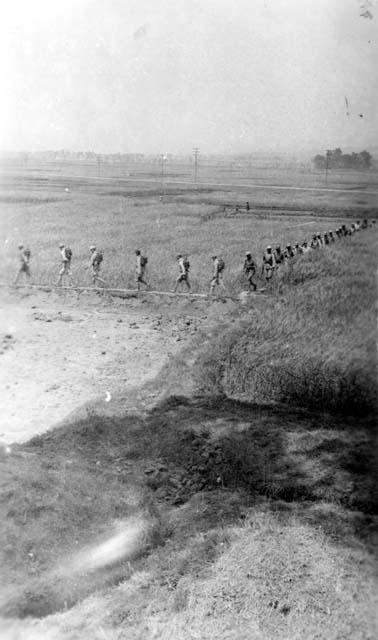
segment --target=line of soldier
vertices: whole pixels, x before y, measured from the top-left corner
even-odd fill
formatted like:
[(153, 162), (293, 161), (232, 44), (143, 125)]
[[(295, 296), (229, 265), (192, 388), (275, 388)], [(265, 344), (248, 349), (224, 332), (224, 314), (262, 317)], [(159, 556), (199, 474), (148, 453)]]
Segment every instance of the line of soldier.
[(262, 271), (267, 282), (271, 279), (281, 266), (290, 262), (295, 256), (306, 254), (311, 251), (334, 243), (338, 239), (353, 235), (354, 233), (373, 225), (376, 221), (372, 220), (370, 224), (365, 218), (362, 223), (359, 221), (352, 223), (349, 228), (344, 224), (334, 230), (331, 230), (322, 234), (319, 232), (313, 235), (309, 242), (306, 238), (301, 245), (298, 241), (293, 246), (289, 243), (283, 251), (279, 244), (273, 249), (269, 244), (263, 255)]
[[(349, 228), (344, 224), (333, 231), (329, 231), (322, 234), (318, 233), (313, 235), (311, 241), (304, 240), (301, 245), (298, 241), (293, 246), (289, 243), (283, 251), (279, 244), (274, 249), (269, 245), (264, 252), (262, 262), (262, 274), (268, 283), (280, 266), (288, 262), (297, 255), (303, 255), (314, 249), (334, 243), (336, 239), (348, 236), (362, 229), (366, 229), (369, 225), (368, 221), (352, 223)], [(71, 272), (72, 250), (61, 242), (58, 247), (61, 255), (61, 268), (58, 275), (56, 286), (62, 286), (63, 278), (67, 278), (69, 285), (73, 285), (72, 270)], [(89, 247), (91, 276), (93, 285), (106, 286), (106, 281), (100, 276), (103, 259), (103, 252), (93, 245)], [(150, 283), (147, 276), (147, 269), (148, 259), (138, 248), (135, 252), (135, 273), (136, 287), (139, 292), (142, 284), (150, 290)], [(172, 292), (176, 293), (180, 285), (184, 285), (189, 293), (192, 287), (189, 280), (190, 264), (187, 256), (178, 253), (176, 259), (179, 272)], [(214, 293), (215, 287), (220, 287), (225, 293), (226, 289), (223, 280), (223, 274), (225, 267), (225, 262), (220, 256), (214, 255), (211, 257), (212, 263), (212, 276), (210, 284), (210, 295)], [(31, 276), (30, 265), (31, 251), (20, 243), (18, 247), (19, 267), (14, 284), (18, 284), (22, 275), (30, 280)], [(257, 286), (254, 280), (257, 273), (257, 265), (250, 251), (246, 251), (243, 267), (243, 273), (251, 291), (256, 291)], [(375, 224), (375, 219), (370, 225)]]

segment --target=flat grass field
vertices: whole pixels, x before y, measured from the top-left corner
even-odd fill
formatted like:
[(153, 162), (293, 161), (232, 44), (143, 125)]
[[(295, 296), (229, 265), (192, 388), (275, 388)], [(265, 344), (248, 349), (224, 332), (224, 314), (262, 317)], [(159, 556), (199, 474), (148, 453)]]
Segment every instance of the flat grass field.
[[(1, 176), (0, 281), (11, 282), (17, 269), (17, 244), (22, 242), (31, 248), (33, 280), (38, 283), (53, 283), (60, 267), (59, 241), (73, 248), (72, 267), (77, 285), (90, 285), (89, 246), (94, 243), (104, 251), (103, 274), (111, 287), (134, 287), (134, 250), (139, 247), (147, 255), (153, 289), (171, 290), (176, 276), (176, 253), (189, 254), (193, 291), (207, 292), (211, 273), (211, 254), (221, 254), (226, 261), (225, 282), (233, 300), (213, 300), (130, 296), (122, 300), (88, 294), (10, 290), (3, 301), (34, 333), (6, 337), (9, 344), (0, 357), (17, 363), (15, 385), (26, 389), (25, 377), (39, 377), (29, 347), (47, 371), (59, 353), (50, 347), (52, 339), (64, 346), (58, 381), (67, 391), (67, 404), (94, 375), (113, 371), (106, 384), (118, 379), (117, 392), (109, 405), (100, 397), (49, 430), (42, 428), (33, 439), (0, 447), (0, 636), (6, 640), (279, 640), (372, 640), (378, 637), (378, 516), (376, 303), (377, 225), (296, 259), (280, 276), (282, 288), (272, 288), (263, 295), (234, 297), (246, 286), (240, 274), (246, 249), (251, 250), (259, 264), (266, 244), (291, 243), (354, 221), (377, 218), (378, 176), (372, 172), (320, 175), (295, 171), (253, 169), (250, 176), (234, 167), (201, 168), (201, 183), (193, 184), (181, 167), (167, 167), (162, 183), (155, 167), (132, 167), (68, 165), (7, 166)], [(142, 363), (152, 375), (138, 378), (134, 386), (125, 386), (145, 348), (155, 360)], [(64, 334), (58, 325), (68, 308), (71, 316)], [(249, 200), (251, 210), (228, 215)], [(133, 354), (117, 360), (126, 342)], [(45, 387), (33, 395), (46, 404)], [(76, 342), (67, 342), (81, 328)]]
[[(347, 175), (330, 176), (326, 184), (323, 176), (283, 172), (266, 172), (250, 178), (250, 182), (259, 186), (232, 186), (247, 180), (232, 172), (223, 176), (224, 187), (213, 183), (220, 181), (217, 174), (208, 170), (206, 178), (214, 180), (212, 184), (177, 182), (181, 178), (165, 176), (163, 184), (155, 173), (149, 174), (149, 179), (140, 171), (133, 176), (121, 177), (117, 167), (103, 167), (101, 175), (96, 175), (96, 166), (47, 166), (22, 169), (9, 166), (3, 167), (0, 197), (1, 212), (0, 245), (3, 249), (0, 256), (1, 281), (11, 282), (17, 269), (17, 244), (21, 242), (32, 250), (32, 273), (34, 282), (51, 284), (56, 280), (60, 265), (59, 242), (63, 242), (73, 250), (72, 267), (76, 284), (85, 286), (91, 283), (88, 267), (90, 245), (95, 244), (104, 251), (103, 275), (110, 287), (134, 287), (134, 250), (139, 247), (149, 258), (149, 275), (154, 289), (171, 290), (177, 271), (175, 260), (176, 253), (186, 253), (190, 257), (193, 292), (207, 291), (211, 273), (211, 254), (221, 254), (226, 262), (225, 282), (231, 293), (240, 290), (240, 271), (246, 249), (250, 250), (259, 263), (266, 244), (302, 241), (316, 231), (324, 232), (347, 220), (377, 216), (378, 176), (371, 172)], [(224, 211), (233, 211), (236, 205), (243, 206), (247, 200), (251, 207), (249, 214), (244, 211), (235, 217), (225, 217)], [(269, 188), (267, 184), (280, 184), (282, 188)], [(293, 190), (294, 184), (310, 191)]]

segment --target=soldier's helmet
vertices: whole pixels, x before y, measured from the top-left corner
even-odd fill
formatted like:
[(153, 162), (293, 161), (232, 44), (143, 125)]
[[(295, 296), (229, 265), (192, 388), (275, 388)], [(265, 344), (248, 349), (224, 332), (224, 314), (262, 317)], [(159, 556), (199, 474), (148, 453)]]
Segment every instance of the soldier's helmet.
[(182, 258), (182, 254), (177, 254), (176, 259), (176, 260), (180, 260), (178, 259)]
[(92, 245), (90, 247), (90, 251), (92, 251), (92, 252), (96, 250), (96, 246)]
[(64, 244), (63, 243), (59, 243), (59, 248), (64, 248)]
[(266, 248), (267, 251), (271, 251), (272, 249), (272, 248), (269, 244)]
[(249, 251), (248, 251), (245, 253), (246, 257), (250, 257), (251, 256), (251, 252)]

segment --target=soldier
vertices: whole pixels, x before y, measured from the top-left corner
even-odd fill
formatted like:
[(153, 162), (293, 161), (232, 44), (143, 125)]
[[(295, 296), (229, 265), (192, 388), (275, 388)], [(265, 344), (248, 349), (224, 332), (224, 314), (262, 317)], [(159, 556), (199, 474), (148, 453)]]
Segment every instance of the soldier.
[(292, 244), (287, 244), (284, 254), (285, 259), (289, 260), (290, 259), (294, 257), (294, 253), (292, 248), (291, 245)]
[(308, 241), (305, 239), (302, 244), (302, 254), (306, 254), (307, 253), (311, 250), (310, 246), (308, 246)]
[(275, 249), (273, 253), (275, 261), (276, 267), (277, 269), (284, 261), (284, 255), (281, 249), (280, 245), (276, 245)]
[(331, 229), (328, 233), (328, 235), (330, 243), (334, 243), (335, 242), (335, 238), (332, 230)]
[(250, 205), (248, 201), (246, 203), (246, 211), (249, 212), (250, 210)]
[(321, 234), (319, 231), (316, 235), (317, 240), (319, 248), (320, 247), (324, 246), (323, 245), (323, 240), (321, 236)]
[(368, 220), (366, 219), (364, 219), (361, 226), (362, 227), (360, 228), (365, 230), (368, 226)]
[(90, 255), (91, 253), (90, 262), (90, 266), (92, 270), (92, 281), (94, 285), (98, 282), (102, 284), (102, 285), (106, 285), (106, 282), (100, 277), (100, 273), (101, 265), (103, 261), (103, 255), (101, 251), (97, 250), (96, 246), (92, 245), (90, 248)]
[(189, 291), (191, 288), (189, 280), (189, 275), (190, 265), (189, 261), (187, 257), (184, 258), (181, 254), (178, 254), (176, 258), (178, 263), (179, 271), (179, 276), (177, 277), (175, 286), (172, 293), (176, 293), (178, 287), (180, 283), (184, 283)]
[(210, 283), (210, 295), (212, 295), (214, 291), (216, 285), (220, 286), (225, 292), (226, 290), (225, 286), (223, 282), (223, 273), (225, 266), (224, 260), (220, 257), (216, 255), (212, 256), (213, 264), (213, 275), (212, 279)]
[(324, 245), (329, 245), (329, 239), (328, 234), (329, 233), (325, 232), (323, 238)]
[(72, 253), (71, 249), (67, 247), (62, 243), (60, 243), (59, 248), (61, 255), (62, 263), (62, 267), (59, 273), (59, 277), (56, 286), (60, 286), (62, 283), (63, 277), (66, 276), (68, 277), (70, 286), (72, 285), (72, 276), (71, 267)]
[(146, 269), (148, 261), (148, 258), (142, 255), (140, 250), (138, 248), (135, 252), (136, 258), (136, 283), (138, 291), (140, 290), (140, 285), (143, 284), (148, 288), (150, 288), (149, 282), (145, 276)]
[(31, 253), (29, 249), (24, 247), (21, 243), (18, 246), (18, 257), (20, 265), (15, 279), (14, 284), (18, 284), (18, 282), (22, 274), (25, 274), (27, 280), (30, 280), (31, 277), (30, 266)]
[(313, 249), (319, 248), (319, 245), (316, 234), (315, 233), (312, 237), (311, 243), (310, 244), (310, 248)]
[(275, 259), (273, 254), (271, 246), (268, 245), (263, 255), (263, 261), (262, 270), (264, 274), (265, 278), (267, 282), (272, 278), (276, 265)]
[(295, 244), (294, 249), (294, 251), (293, 249), (295, 255), (301, 255), (302, 253), (302, 247), (301, 247), (299, 242), (297, 241)]
[(249, 289), (255, 291), (257, 290), (257, 286), (253, 280), (255, 276), (256, 272), (256, 265), (250, 252), (246, 252), (245, 256), (246, 255), (243, 267), (243, 270), (246, 276), (249, 285)]

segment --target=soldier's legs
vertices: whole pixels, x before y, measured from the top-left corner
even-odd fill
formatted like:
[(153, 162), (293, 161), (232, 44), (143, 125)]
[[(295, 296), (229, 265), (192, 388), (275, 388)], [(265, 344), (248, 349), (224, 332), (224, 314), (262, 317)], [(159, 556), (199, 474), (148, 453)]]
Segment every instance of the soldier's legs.
[(226, 290), (226, 288), (223, 281), (223, 278), (219, 273), (218, 278), (218, 284), (225, 292)]
[(137, 275), (136, 281), (138, 292), (140, 289), (140, 284), (144, 284), (148, 289), (150, 285), (148, 281), (144, 279), (143, 274), (139, 274), (141, 275)]
[(68, 263), (64, 263), (59, 273), (59, 277), (56, 286), (60, 286), (62, 283), (63, 277), (66, 276), (68, 277), (70, 287), (72, 284), (72, 273), (70, 269), (70, 264)]
[(99, 273), (100, 271), (99, 267), (95, 266), (93, 266), (92, 269), (92, 278), (93, 284), (100, 283), (105, 286), (106, 282), (100, 277)]
[(219, 284), (219, 277), (215, 276), (213, 278), (210, 283), (210, 295), (212, 295), (214, 291), (216, 285)]
[(256, 291), (257, 287), (256, 285), (253, 281), (253, 279), (255, 275), (255, 273), (251, 272), (253, 273), (248, 274), (248, 278), (249, 288), (253, 290), (254, 291)]
[(17, 284), (22, 274), (25, 274), (26, 279), (29, 280), (30, 280), (31, 274), (29, 266), (27, 264), (23, 264), (18, 271), (15, 279), (14, 284)]
[(18, 284), (20, 278), (22, 273), (23, 273), (23, 269), (21, 267), (17, 272), (16, 277), (14, 281), (14, 284)]
[(175, 286), (173, 290), (173, 293), (177, 293), (176, 292), (180, 283), (186, 280), (186, 278), (184, 274), (180, 274), (177, 278), (176, 281)]
[(59, 272), (58, 280), (57, 281), (56, 286), (60, 286), (62, 283), (63, 277), (65, 274), (66, 267), (64, 263), (60, 271)]

